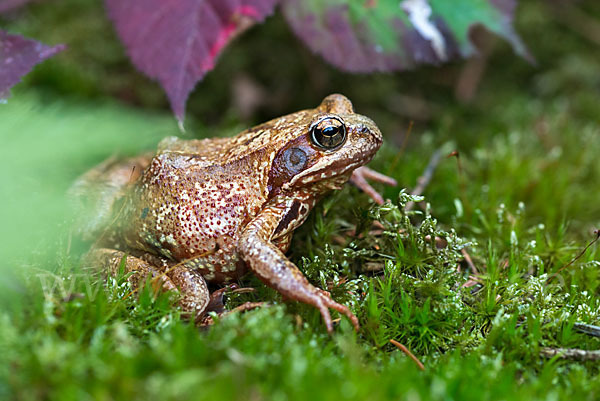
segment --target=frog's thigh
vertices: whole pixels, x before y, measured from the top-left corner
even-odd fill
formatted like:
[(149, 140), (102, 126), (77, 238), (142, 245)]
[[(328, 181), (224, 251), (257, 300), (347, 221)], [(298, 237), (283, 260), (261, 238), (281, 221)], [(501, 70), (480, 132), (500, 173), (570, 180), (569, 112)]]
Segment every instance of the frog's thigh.
[(166, 270), (166, 274), (179, 290), (182, 296), (179, 302), (181, 308), (195, 320), (201, 318), (210, 300), (210, 294), (205, 280), (199, 272), (188, 269), (180, 265), (175, 265), (170, 267)]
[(145, 281), (148, 276), (156, 280), (164, 290), (179, 292), (181, 296), (179, 303), (186, 314), (192, 315), (194, 319), (201, 316), (209, 302), (210, 295), (205, 281), (201, 275), (177, 265), (171, 266), (157, 258), (149, 255), (149, 259), (152, 263), (146, 260), (132, 256), (118, 250), (103, 248), (98, 248), (91, 251), (86, 259), (99, 265), (113, 276), (117, 274), (125, 257), (124, 268), (126, 273), (134, 273), (130, 278), (130, 282), (136, 287)]
[(90, 186), (95, 187), (99, 184), (104, 185), (112, 185), (120, 188), (124, 185), (137, 180), (143, 171), (150, 163), (154, 153), (148, 153), (140, 156), (124, 159), (118, 159), (114, 157), (107, 159), (78, 178), (74, 185), (75, 188), (79, 186)]
[(144, 282), (148, 277), (160, 280), (162, 287), (166, 290), (173, 290), (177, 291), (177, 289), (168, 277), (160, 273), (161, 268), (153, 265), (146, 261), (136, 257), (128, 255), (122, 251), (106, 248), (95, 248), (86, 257), (86, 262), (99, 267), (113, 276), (117, 275), (122, 265), (125, 273), (133, 273), (129, 278), (130, 283), (136, 287)]

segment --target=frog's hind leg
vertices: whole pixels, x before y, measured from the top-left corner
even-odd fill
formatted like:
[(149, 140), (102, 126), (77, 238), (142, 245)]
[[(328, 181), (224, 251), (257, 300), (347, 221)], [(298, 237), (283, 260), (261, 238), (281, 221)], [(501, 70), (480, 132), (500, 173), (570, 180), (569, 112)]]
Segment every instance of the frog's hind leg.
[(149, 164), (152, 158), (152, 154), (146, 154), (141, 156), (124, 159), (110, 158), (80, 176), (71, 187), (68, 192), (76, 209), (78, 209), (77, 215), (81, 216), (76, 226), (84, 239), (96, 238), (110, 223), (113, 211), (113, 206), (116, 200), (122, 197), (128, 185), (136, 181)]
[(178, 292), (181, 296), (179, 304), (186, 315), (192, 320), (197, 321), (202, 318), (210, 299), (210, 295), (205, 280), (199, 273), (188, 270), (178, 265), (171, 265), (154, 255), (144, 254), (139, 257), (129, 255), (122, 251), (104, 248), (95, 248), (87, 255), (86, 260), (100, 266), (102, 270), (112, 275), (117, 275), (122, 265), (124, 265), (125, 273), (133, 273), (128, 279), (135, 289), (144, 284), (149, 277), (153, 286), (156, 282), (158, 288), (165, 290)]

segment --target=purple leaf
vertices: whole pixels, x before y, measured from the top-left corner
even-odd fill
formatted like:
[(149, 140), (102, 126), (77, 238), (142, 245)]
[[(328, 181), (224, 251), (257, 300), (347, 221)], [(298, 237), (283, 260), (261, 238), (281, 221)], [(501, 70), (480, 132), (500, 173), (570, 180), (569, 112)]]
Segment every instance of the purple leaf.
[(14, 85), (19, 82), (21, 77), (27, 74), (35, 65), (61, 51), (66, 47), (64, 45), (48, 46), (34, 40), (17, 35), (12, 35), (0, 30), (0, 99), (4, 99), (8, 96), (10, 88)]
[(214, 67), (216, 59), (222, 50), (237, 33), (262, 20), (271, 13), (279, 0), (106, 0), (109, 16), (113, 21), (119, 36), (126, 46), (129, 55), (135, 66), (150, 77), (158, 81), (166, 92), (174, 112), (181, 124), (184, 117), (186, 99), (196, 84), (206, 73)]
[(391, 71), (411, 68), (421, 63), (438, 64), (459, 55), (469, 57), (475, 50), (470, 36), (473, 26), (481, 25), (510, 42), (515, 52), (531, 61), (529, 53), (514, 30), (512, 22), (517, 0), (304, 0), (283, 0), (282, 10), (294, 32), (303, 40), (310, 49), (340, 69), (352, 72)]

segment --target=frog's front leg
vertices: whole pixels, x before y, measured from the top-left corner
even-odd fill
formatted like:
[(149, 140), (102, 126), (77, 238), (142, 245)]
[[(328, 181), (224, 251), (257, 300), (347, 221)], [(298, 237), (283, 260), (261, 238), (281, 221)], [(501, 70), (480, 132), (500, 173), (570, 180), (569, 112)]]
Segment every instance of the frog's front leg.
[(353, 171), (350, 181), (353, 184), (368, 195), (377, 205), (384, 205), (384, 198), (368, 183), (367, 179), (368, 179), (391, 186), (396, 186), (397, 182), (392, 178), (380, 173), (365, 166), (361, 166)]
[(245, 228), (239, 240), (238, 249), (243, 259), (249, 267), (262, 281), (288, 298), (309, 304), (318, 308), (325, 322), (328, 332), (332, 332), (333, 328), (329, 308), (335, 309), (349, 318), (357, 331), (359, 327), (358, 320), (347, 307), (332, 300), (327, 292), (311, 285), (298, 268), (289, 261), (273, 241), (282, 236), (288, 235), (296, 220), (299, 226), (299, 211), (307, 214), (311, 205), (302, 206), (301, 200), (283, 199), (273, 201), (256, 216)]
[(129, 255), (122, 251), (105, 248), (95, 248), (85, 257), (88, 261), (98, 265), (113, 276), (117, 274), (123, 262), (126, 273), (133, 273), (129, 280), (135, 288), (143, 284), (147, 278), (151, 278), (153, 284), (158, 283), (163, 290), (179, 292), (181, 296), (179, 304), (185, 314), (189, 315), (190, 319), (196, 321), (202, 317), (210, 300), (210, 295), (204, 278), (197, 272), (186, 268), (179, 264), (169, 263), (151, 254), (144, 254), (137, 257)]

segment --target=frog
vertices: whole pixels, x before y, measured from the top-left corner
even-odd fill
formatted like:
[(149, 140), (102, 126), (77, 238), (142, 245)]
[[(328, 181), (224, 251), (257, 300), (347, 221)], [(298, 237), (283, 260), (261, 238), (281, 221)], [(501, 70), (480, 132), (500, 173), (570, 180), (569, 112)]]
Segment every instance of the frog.
[(328, 193), (350, 181), (364, 191), (378, 204), (384, 203), (381, 195), (370, 186), (367, 179), (395, 186), (395, 180), (366, 167), (382, 144), (382, 135), (376, 124), (368, 117), (355, 113), (351, 101), (340, 93), (327, 96), (317, 107), (280, 117), (246, 130), (233, 137), (186, 140), (169, 136), (159, 143), (157, 151), (122, 160), (110, 158), (75, 181), (71, 194), (94, 211), (80, 229), (83, 237), (96, 239), (85, 258), (87, 263), (114, 276), (123, 267), (133, 285), (149, 281), (159, 288), (179, 293), (178, 301), (183, 313), (195, 321), (206, 315), (212, 300), (208, 285), (227, 285), (251, 271), (265, 284), (282, 294), (284, 298), (312, 305), (319, 310), (328, 332), (333, 330), (332, 309), (347, 317), (355, 329), (360, 329), (358, 320), (348, 307), (333, 300), (330, 293), (311, 284), (296, 265), (286, 257), (294, 231), (304, 222), (316, 203)]

